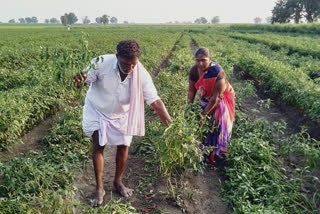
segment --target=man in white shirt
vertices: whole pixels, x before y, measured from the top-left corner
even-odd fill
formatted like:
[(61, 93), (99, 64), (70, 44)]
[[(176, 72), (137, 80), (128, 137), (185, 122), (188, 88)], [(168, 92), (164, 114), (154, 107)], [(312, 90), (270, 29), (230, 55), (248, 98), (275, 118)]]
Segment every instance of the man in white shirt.
[[(92, 155), (96, 180), (96, 189), (94, 203), (95, 206), (102, 203), (105, 192), (103, 186), (102, 177), (104, 164), (103, 151), (105, 145), (117, 145), (116, 164), (116, 169), (114, 182), (114, 186), (119, 193), (125, 197), (131, 197), (133, 190), (124, 186), (122, 179), (128, 154), (128, 148), (134, 135), (144, 136), (144, 100), (151, 106), (160, 119), (166, 126), (172, 122), (170, 117), (163, 103), (158, 95), (150, 75), (138, 60), (141, 53), (138, 43), (134, 40), (123, 40), (118, 43), (117, 48), (117, 54), (104, 55), (93, 60), (92, 65), (94, 66), (89, 66), (87, 75), (82, 73), (83, 77), (91, 84), (86, 96), (83, 112), (83, 129), (86, 135), (92, 137), (93, 141), (93, 153)], [(80, 78), (74, 77), (74, 83), (79, 84)]]

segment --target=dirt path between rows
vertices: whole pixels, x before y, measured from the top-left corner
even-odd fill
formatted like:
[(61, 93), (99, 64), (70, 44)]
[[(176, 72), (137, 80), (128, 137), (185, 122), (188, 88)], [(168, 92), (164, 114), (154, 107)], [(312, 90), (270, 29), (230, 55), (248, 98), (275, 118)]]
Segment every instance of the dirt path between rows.
[(156, 67), (152, 73), (152, 76), (153, 78), (157, 76), (160, 71), (168, 66), (168, 62), (170, 57), (172, 53), (176, 48), (177, 43), (180, 41), (183, 36), (183, 34), (181, 34), (181, 35), (178, 39), (174, 44), (170, 51), (168, 53), (160, 62), (158, 66), (156, 66)]
[(60, 110), (53, 115), (42, 121), (31, 130), (28, 133), (24, 134), (19, 140), (23, 143), (18, 143), (12, 146), (12, 148), (8, 151), (0, 152), (0, 161), (5, 162), (7, 162), (16, 157), (18, 157), (26, 155), (34, 151), (37, 151), (41, 149), (41, 145), (39, 143), (49, 132), (50, 129), (54, 123), (56, 119), (60, 117), (63, 113), (63, 110)]
[[(162, 210), (166, 211), (166, 213), (178, 214), (182, 213), (181, 209), (171, 200), (168, 200), (166, 195), (162, 194), (162, 193), (166, 192), (166, 183), (165, 179), (160, 177), (156, 178), (155, 177), (151, 178), (150, 176), (154, 176), (154, 172), (150, 169), (146, 171), (146, 164), (143, 157), (135, 155), (129, 153), (127, 164), (123, 179), (124, 184), (128, 187), (134, 189), (134, 194), (128, 200), (121, 197), (118, 192), (114, 191), (113, 184), (116, 163), (115, 162), (116, 146), (106, 146), (104, 152), (104, 160), (103, 183), (106, 193), (103, 204), (107, 204), (112, 199), (127, 201), (131, 202), (131, 205), (140, 213), (143, 209), (152, 208), (154, 203), (157, 206), (152, 211), (158, 213)], [(92, 159), (89, 158), (81, 174), (75, 179), (74, 184), (78, 187), (79, 191), (76, 192), (76, 199), (90, 206), (92, 205), (92, 200), (94, 196), (95, 188), (95, 177)], [(151, 198), (146, 198), (146, 196), (151, 196)]]

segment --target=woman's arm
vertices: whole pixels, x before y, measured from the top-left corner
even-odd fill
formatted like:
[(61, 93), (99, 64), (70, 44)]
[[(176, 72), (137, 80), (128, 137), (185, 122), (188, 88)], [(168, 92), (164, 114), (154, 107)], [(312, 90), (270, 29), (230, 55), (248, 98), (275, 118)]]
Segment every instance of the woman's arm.
[(202, 111), (202, 115), (205, 115), (211, 113), (214, 108), (215, 108), (218, 103), (219, 99), (222, 95), (224, 91), (226, 86), (225, 81), (225, 74), (223, 70), (221, 70), (218, 75), (217, 79), (214, 86), (212, 95), (210, 98), (208, 102), (208, 104), (204, 110)]
[(189, 80), (189, 85), (188, 89), (187, 102), (189, 103), (193, 103), (194, 101), (194, 100), (196, 93), (196, 89), (194, 85), (195, 85), (195, 82), (191, 80)]

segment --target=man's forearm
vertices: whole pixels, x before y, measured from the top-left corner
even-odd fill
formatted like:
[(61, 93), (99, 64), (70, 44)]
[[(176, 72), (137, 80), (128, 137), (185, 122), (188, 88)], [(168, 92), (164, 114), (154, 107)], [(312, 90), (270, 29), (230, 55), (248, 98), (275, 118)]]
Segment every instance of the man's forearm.
[(151, 106), (159, 118), (164, 124), (164, 125), (168, 126), (172, 121), (169, 114), (168, 113), (164, 104), (162, 101), (163, 100), (158, 99), (160, 100), (157, 100), (151, 104)]

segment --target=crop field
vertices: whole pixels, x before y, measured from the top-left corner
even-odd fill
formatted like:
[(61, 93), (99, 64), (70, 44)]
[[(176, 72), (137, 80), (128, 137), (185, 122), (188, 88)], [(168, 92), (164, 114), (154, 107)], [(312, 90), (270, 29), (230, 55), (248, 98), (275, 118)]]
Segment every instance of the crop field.
[[(58, 25), (0, 25), (0, 214), (15, 213), (146, 213), (247, 213), (316, 214), (320, 211), (320, 40), (315, 31), (320, 29), (320, 24), (296, 25), (278, 25), (113, 25), (107, 26), (75, 25), (70, 32)], [(150, 107), (146, 107), (146, 136), (134, 138), (129, 154), (124, 180), (135, 191), (132, 199), (124, 200), (110, 190), (102, 206), (93, 209), (91, 202), (95, 182), (91, 159), (92, 147), (90, 138), (84, 136), (81, 123), (84, 100), (88, 85), (78, 89), (73, 85), (72, 77), (89, 65), (92, 58), (103, 54), (115, 53), (118, 41), (129, 38), (137, 39), (143, 52), (139, 59), (150, 73), (160, 96), (173, 120), (169, 127), (163, 126)], [(222, 66), (236, 93), (236, 115), (225, 166), (217, 169), (204, 163), (203, 154), (199, 147), (208, 129), (206, 119), (199, 124), (200, 105), (198, 101), (193, 104), (186, 104), (189, 70), (195, 63), (193, 54), (198, 47), (209, 47), (213, 60)], [(108, 170), (104, 175), (106, 190), (111, 180), (113, 161), (106, 160), (105, 166)], [(115, 157), (114, 150), (108, 149), (105, 156)]]

